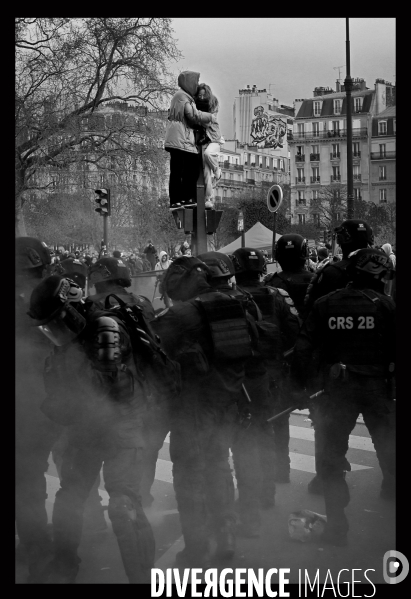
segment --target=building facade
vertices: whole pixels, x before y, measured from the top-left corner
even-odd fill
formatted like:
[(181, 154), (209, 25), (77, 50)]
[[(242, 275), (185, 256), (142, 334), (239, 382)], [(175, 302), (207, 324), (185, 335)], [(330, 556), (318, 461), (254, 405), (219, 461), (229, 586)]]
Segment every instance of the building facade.
[[(291, 224), (311, 222), (322, 227), (321, 216), (317, 209), (315, 200), (327, 197), (338, 200), (342, 186), (347, 185), (347, 144), (346, 99), (344, 86), (338, 84), (336, 92), (329, 88), (316, 88), (311, 99), (295, 100), (295, 117), (292, 136), (289, 140), (291, 168)], [(387, 105), (387, 97), (392, 99), (394, 87), (390, 83), (377, 79), (373, 90), (367, 89), (364, 79), (354, 79), (354, 88), (352, 94), (352, 127), (354, 198), (373, 201), (370, 156), (373, 118), (384, 111)], [(336, 212), (337, 220), (343, 220), (345, 214)]]
[(379, 204), (396, 201), (396, 106), (390, 106), (372, 119), (372, 127), (370, 161), (371, 199), (374, 203)]

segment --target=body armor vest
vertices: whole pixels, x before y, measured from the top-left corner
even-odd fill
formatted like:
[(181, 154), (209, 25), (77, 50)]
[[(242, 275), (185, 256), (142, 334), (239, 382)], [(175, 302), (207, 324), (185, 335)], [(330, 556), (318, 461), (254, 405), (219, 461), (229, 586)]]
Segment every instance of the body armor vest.
[[(292, 299), (298, 312), (302, 312), (304, 305), (304, 299), (309, 284), (313, 277), (310, 273), (304, 271), (300, 273), (292, 273), (286, 274), (285, 272), (277, 273), (269, 280), (268, 286), (284, 288)], [(279, 285), (275, 285), (278, 281)]]
[(321, 315), (325, 322), (325, 350), (324, 354), (325, 362), (329, 364), (341, 361), (342, 363), (356, 365), (384, 365), (387, 361), (386, 355), (387, 349), (384, 332), (385, 325), (383, 315), (383, 309), (377, 294), (370, 290), (363, 291), (350, 289), (343, 289), (330, 294), (327, 298), (324, 313), (321, 306)]
[(197, 304), (200, 304), (206, 316), (210, 331), (213, 344), (213, 357), (216, 362), (223, 361), (231, 361), (247, 359), (253, 355), (252, 343), (245, 312), (240, 302), (232, 297), (227, 295), (211, 293), (202, 295), (195, 300)]

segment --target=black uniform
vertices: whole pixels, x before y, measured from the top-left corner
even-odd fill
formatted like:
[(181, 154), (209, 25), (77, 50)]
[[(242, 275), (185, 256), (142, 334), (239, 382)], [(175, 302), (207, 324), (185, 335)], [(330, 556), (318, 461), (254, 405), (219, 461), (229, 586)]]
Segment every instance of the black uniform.
[(348, 447), (349, 435), (355, 426), (358, 415), (362, 413), (372, 438), (383, 474), (383, 492), (393, 492), (395, 477), (394, 437), (392, 433), (392, 413), (395, 403), (389, 400), (387, 389), (387, 377), (389, 373), (389, 365), (394, 363), (395, 333), (395, 305), (389, 298), (371, 289), (358, 289), (349, 286), (344, 289), (337, 290), (317, 300), (302, 329), (296, 343), (293, 360), (293, 373), (302, 388), (307, 384), (319, 367), (326, 393), (318, 401), (316, 412), (317, 470), (323, 481), (327, 518), (327, 532), (338, 543), (344, 543), (348, 529), (348, 524), (344, 511), (349, 502), (349, 490), (344, 478), (345, 456)]

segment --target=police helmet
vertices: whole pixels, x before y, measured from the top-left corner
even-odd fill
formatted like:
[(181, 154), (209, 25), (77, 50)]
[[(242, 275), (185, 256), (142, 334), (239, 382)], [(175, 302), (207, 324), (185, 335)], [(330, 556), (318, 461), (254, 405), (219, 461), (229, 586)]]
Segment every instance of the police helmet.
[(340, 226), (335, 228), (334, 230), (337, 235), (337, 243), (342, 247), (345, 245), (352, 244), (358, 247), (355, 249), (365, 248), (374, 244), (374, 238), (372, 229), (363, 219), (350, 219), (342, 222)]
[(100, 259), (89, 267), (89, 277), (90, 285), (94, 285), (97, 283), (108, 281), (117, 281), (122, 287), (127, 287), (131, 286), (131, 280), (129, 270), (125, 263), (120, 259), (112, 257), (105, 257)]
[(83, 289), (85, 288), (87, 273), (87, 269), (86, 265), (79, 260), (75, 259), (67, 259), (57, 263), (55, 263), (52, 268), (52, 274), (68, 275), (68, 276)]
[(276, 243), (275, 256), (277, 261), (281, 264), (282, 262), (287, 263), (294, 263), (299, 264), (307, 259), (309, 254), (307, 239), (304, 239), (301, 235), (295, 234), (285, 234), (280, 237)]
[(221, 278), (226, 278), (232, 277), (235, 273), (235, 271), (233, 263), (229, 256), (221, 252), (210, 251), (203, 254), (198, 255), (198, 259), (203, 261), (209, 268), (211, 273), (212, 279)]
[(233, 261), (235, 270), (235, 274), (238, 274), (246, 272), (254, 272), (263, 273), (265, 266), (265, 260), (261, 251), (259, 250), (247, 247), (243, 247), (234, 251), (234, 252), (230, 257)]
[(41, 281), (33, 291), (30, 300), (30, 309), (27, 314), (34, 320), (33, 324), (39, 328), (55, 345), (59, 346), (67, 344), (79, 335), (86, 325), (86, 321), (81, 314), (73, 305), (82, 304), (82, 290), (73, 280), (54, 274)]
[(19, 237), (15, 239), (16, 259), (16, 265), (18, 271), (33, 269), (40, 267), (44, 267), (52, 262), (49, 249), (45, 243), (34, 237)]
[(211, 278), (211, 272), (209, 267), (202, 261), (195, 257), (182, 256), (175, 259), (166, 271), (163, 281), (163, 289), (172, 300), (178, 300), (185, 301), (195, 296), (198, 290), (200, 284), (208, 283)]
[(383, 250), (371, 248), (366, 249), (359, 249), (349, 254), (349, 263), (347, 267), (347, 272), (349, 275), (362, 276), (379, 280), (383, 279), (388, 280), (393, 277), (394, 273), (389, 259)]

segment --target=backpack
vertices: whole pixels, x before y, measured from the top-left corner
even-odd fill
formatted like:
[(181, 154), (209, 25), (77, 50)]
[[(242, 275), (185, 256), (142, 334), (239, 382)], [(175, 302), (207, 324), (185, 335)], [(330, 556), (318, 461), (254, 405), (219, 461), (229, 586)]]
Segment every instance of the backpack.
[[(133, 351), (133, 358), (138, 375), (149, 388), (153, 388), (159, 395), (169, 397), (178, 394), (181, 388), (180, 368), (178, 363), (170, 359), (160, 347), (160, 339), (153, 331), (146, 319), (140, 306), (127, 304), (115, 294), (110, 294), (106, 297), (104, 314), (115, 316), (123, 323), (129, 335)], [(110, 305), (109, 297), (115, 298), (119, 305), (115, 306)]]

